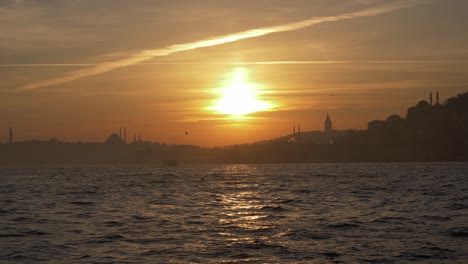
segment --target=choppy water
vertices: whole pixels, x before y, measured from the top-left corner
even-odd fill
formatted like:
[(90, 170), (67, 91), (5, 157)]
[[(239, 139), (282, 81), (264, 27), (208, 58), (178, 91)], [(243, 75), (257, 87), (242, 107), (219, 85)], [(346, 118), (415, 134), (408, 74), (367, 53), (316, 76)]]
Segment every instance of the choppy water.
[(414, 263), (468, 263), (468, 163), (446, 164), (299, 164), (289, 165), (230, 165), (162, 167), (116, 167), (0, 169), (0, 262), (97, 263), (285, 263)]

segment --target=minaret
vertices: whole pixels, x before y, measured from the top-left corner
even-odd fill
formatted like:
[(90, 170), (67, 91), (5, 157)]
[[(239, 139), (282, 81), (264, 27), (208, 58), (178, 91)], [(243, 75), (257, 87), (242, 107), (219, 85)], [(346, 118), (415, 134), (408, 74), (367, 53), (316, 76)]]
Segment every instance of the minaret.
[(434, 105), (433, 104), (432, 92), (431, 90), (429, 98), (430, 102), (430, 105)]
[(436, 105), (439, 105), (439, 93), (437, 90), (436, 97)]
[(12, 144), (13, 142), (13, 131), (11, 126), (9, 129), (9, 143)]
[(296, 134), (295, 124), (293, 124), (293, 128), (292, 137), (295, 138)]
[(119, 131), (119, 136), (122, 141), (122, 129), (120, 126)]
[(126, 139), (126, 127), (124, 127), (124, 142), (126, 143), (127, 142)]
[(326, 119), (324, 123), (324, 132), (331, 132), (332, 130), (332, 123), (328, 113), (327, 114), (327, 115)]

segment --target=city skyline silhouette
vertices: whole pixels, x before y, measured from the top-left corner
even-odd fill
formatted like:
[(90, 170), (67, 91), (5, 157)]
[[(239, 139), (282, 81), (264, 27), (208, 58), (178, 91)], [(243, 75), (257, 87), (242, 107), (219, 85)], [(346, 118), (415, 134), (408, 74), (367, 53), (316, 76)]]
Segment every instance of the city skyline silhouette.
[[(10, 141), (0, 145), (0, 165), (40, 165), (52, 165), (131, 164), (179, 164), (179, 161), (186, 164), (199, 163), (282, 163), (315, 162), (353, 162), (468, 161), (468, 92), (447, 99), (441, 104), (437, 93), (435, 102), (431, 91), (427, 100), (421, 100), (414, 106), (408, 108), (405, 117), (393, 113), (384, 119), (368, 121), (366, 130), (357, 130), (353, 129), (341, 130), (334, 129), (331, 115), (327, 113), (322, 130), (308, 131), (303, 129), (300, 123), (293, 123), (290, 133), (274, 138), (240, 144), (211, 147), (198, 146), (191, 144), (172, 144), (165, 142), (152, 142), (143, 138), (141, 132), (135, 133), (133, 141), (127, 141), (127, 127), (120, 128), (101, 142), (63, 142), (56, 138), (44, 141), (36, 140), (14, 142), (13, 128), (9, 129)], [(187, 130), (184, 134), (188, 136)]]

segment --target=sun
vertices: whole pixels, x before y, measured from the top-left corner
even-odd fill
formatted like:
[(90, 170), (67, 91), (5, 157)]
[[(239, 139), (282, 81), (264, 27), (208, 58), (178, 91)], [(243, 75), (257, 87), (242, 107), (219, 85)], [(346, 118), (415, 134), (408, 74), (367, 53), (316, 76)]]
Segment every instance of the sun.
[(242, 68), (235, 68), (230, 74), (222, 88), (216, 90), (220, 97), (213, 106), (209, 107), (209, 110), (212, 110), (222, 114), (230, 115), (236, 117), (241, 117), (256, 112), (270, 110), (274, 106), (272, 103), (260, 100), (258, 97), (262, 93), (260, 86), (249, 82), (247, 78), (248, 73), (246, 69)]

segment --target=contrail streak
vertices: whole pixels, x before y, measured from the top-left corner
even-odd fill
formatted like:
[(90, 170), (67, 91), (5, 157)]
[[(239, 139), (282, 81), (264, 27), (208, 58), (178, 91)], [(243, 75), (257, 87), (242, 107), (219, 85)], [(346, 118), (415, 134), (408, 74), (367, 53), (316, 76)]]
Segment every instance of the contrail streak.
[[(137, 65), (199, 65), (203, 64), (204, 65), (275, 65), (294, 64), (298, 64), (302, 65), (305, 64), (339, 64), (350, 63), (353, 61), (335, 61), (327, 60), (307, 61), (301, 60), (303, 61), (252, 61), (218, 62), (186, 62), (182, 61), (168, 62), (143, 62), (135, 64)], [(74, 67), (97, 66), (104, 63), (53, 63), (49, 64), (45, 63), (39, 63), (35, 64), (34, 63), (30, 64), (0, 64), (0, 67)]]
[[(141, 62), (134, 65), (316, 65), (339, 64), (447, 64), (466, 63), (466, 61), (458, 60), (285, 60), (281, 61), (243, 61), (221, 62), (186, 62), (182, 61), (164, 62)], [(73, 68), (74, 67), (97, 66), (105, 63), (32, 63), (30, 64), (0, 64), (0, 67), (19, 67), (69, 67)]]
[(32, 63), (28, 64), (0, 64), (0, 67), (78, 67), (89, 66), (93, 66), (98, 65), (95, 63)]
[(246, 39), (264, 36), (275, 33), (292, 31), (323, 23), (351, 19), (361, 17), (369, 17), (392, 12), (402, 9), (412, 7), (419, 4), (414, 1), (399, 1), (377, 7), (370, 8), (355, 12), (332, 16), (315, 18), (276, 26), (259, 28), (222, 36), (211, 38), (213, 39), (202, 40), (181, 44), (177, 44), (157, 49), (141, 51), (130, 57), (113, 61), (107, 62), (90, 67), (69, 72), (60, 77), (34, 82), (18, 88), (21, 90), (29, 90), (56, 85), (72, 81), (78, 79), (108, 72), (112, 70), (140, 63), (155, 57), (160, 57), (170, 55), (177, 52), (192, 50), (206, 47), (210, 47)]

